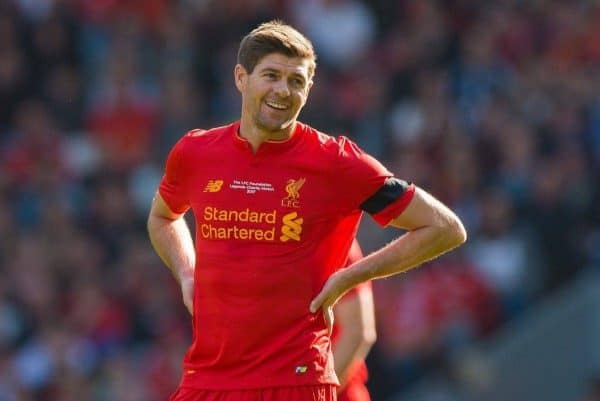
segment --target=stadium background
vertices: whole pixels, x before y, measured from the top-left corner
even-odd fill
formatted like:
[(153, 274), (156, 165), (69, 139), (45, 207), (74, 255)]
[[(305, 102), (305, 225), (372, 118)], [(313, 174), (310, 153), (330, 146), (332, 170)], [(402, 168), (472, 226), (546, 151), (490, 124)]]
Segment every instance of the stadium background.
[[(239, 38), (258, 23), (276, 16), (296, 25), (313, 40), (319, 57), (315, 86), (301, 119), (327, 132), (349, 135), (401, 177), (425, 187), (458, 212), (471, 236), (461, 250), (411, 273), (375, 283), (379, 339), (368, 361), (371, 371), (370, 388), (376, 401), (400, 399), (428, 377), (443, 385), (421, 399), (429, 401), (488, 401), (482, 388), (494, 382), (484, 364), (453, 364), (501, 335), (509, 339), (528, 329), (538, 310), (552, 315), (557, 296), (570, 306), (580, 287), (600, 280), (600, 7), (595, 1), (441, 0), (4, 0), (0, 2), (0, 401), (143, 401), (166, 400), (178, 380), (181, 358), (189, 341), (189, 323), (174, 282), (151, 250), (145, 232), (145, 216), (168, 149), (188, 128), (221, 125), (238, 117), (239, 101), (231, 75)], [(573, 366), (584, 367), (565, 401), (599, 400), (600, 394), (599, 354), (584, 350)], [(365, 218), (359, 235), (365, 249), (372, 250), (391, 238)], [(562, 386), (558, 379), (543, 386)], [(563, 329), (580, 327), (567, 321)]]

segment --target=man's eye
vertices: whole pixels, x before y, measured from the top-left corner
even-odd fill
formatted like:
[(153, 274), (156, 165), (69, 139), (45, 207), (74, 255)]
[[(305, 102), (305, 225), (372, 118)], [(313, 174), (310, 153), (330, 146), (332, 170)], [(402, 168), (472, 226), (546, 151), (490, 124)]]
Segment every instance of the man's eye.
[(292, 80), (293, 85), (297, 87), (303, 87), (304, 85), (304, 81), (300, 79), (297, 78)]

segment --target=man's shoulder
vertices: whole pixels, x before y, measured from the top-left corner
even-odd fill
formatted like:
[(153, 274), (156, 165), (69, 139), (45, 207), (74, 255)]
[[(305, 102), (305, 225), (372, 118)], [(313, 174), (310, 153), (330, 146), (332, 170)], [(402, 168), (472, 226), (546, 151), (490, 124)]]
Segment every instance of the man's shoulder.
[(226, 149), (228, 145), (232, 143), (229, 139), (235, 130), (235, 123), (208, 129), (196, 128), (190, 130), (183, 135), (174, 146), (173, 151), (182, 155), (194, 155), (191, 157), (195, 158), (209, 154), (222, 149)]
[(235, 123), (225, 125), (207, 129), (200, 128), (196, 128), (189, 131), (182, 137), (182, 140), (186, 142), (201, 143), (206, 143), (218, 140), (232, 133), (234, 130)]
[(306, 136), (312, 143), (317, 144), (325, 150), (332, 151), (337, 153), (349, 143), (353, 143), (346, 136), (340, 135), (334, 135), (325, 133), (309, 125), (304, 123), (300, 123), (304, 131)]

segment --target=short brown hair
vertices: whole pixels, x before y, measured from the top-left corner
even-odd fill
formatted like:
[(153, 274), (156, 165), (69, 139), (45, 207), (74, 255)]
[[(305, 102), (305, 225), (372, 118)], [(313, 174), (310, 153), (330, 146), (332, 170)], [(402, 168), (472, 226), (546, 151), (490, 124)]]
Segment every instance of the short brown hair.
[(263, 23), (253, 30), (242, 39), (238, 51), (237, 62), (243, 66), (250, 75), (262, 58), (269, 54), (276, 53), (282, 54), (288, 57), (294, 57), (307, 58), (311, 60), (311, 65), (309, 71), (311, 77), (313, 76), (316, 65), (316, 55), (314, 51), (312, 43), (303, 35), (294, 28), (280, 20), (274, 20)]

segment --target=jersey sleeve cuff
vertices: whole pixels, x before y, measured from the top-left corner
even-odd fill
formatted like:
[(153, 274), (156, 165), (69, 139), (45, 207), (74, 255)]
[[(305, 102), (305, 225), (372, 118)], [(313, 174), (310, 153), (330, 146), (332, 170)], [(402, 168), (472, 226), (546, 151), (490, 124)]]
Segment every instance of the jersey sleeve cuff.
[(186, 205), (185, 205), (178, 207), (175, 206), (176, 202), (173, 200), (170, 192), (164, 185), (160, 185), (158, 189), (158, 191), (160, 195), (163, 199), (166, 204), (172, 212), (180, 214), (186, 213), (185, 212), (190, 208)]
[(393, 219), (401, 214), (406, 208), (410, 203), (413, 198), (416, 189), (415, 185), (411, 183), (406, 189), (404, 193), (395, 201), (387, 206), (379, 212), (371, 215), (378, 224), (383, 227), (387, 226)]

